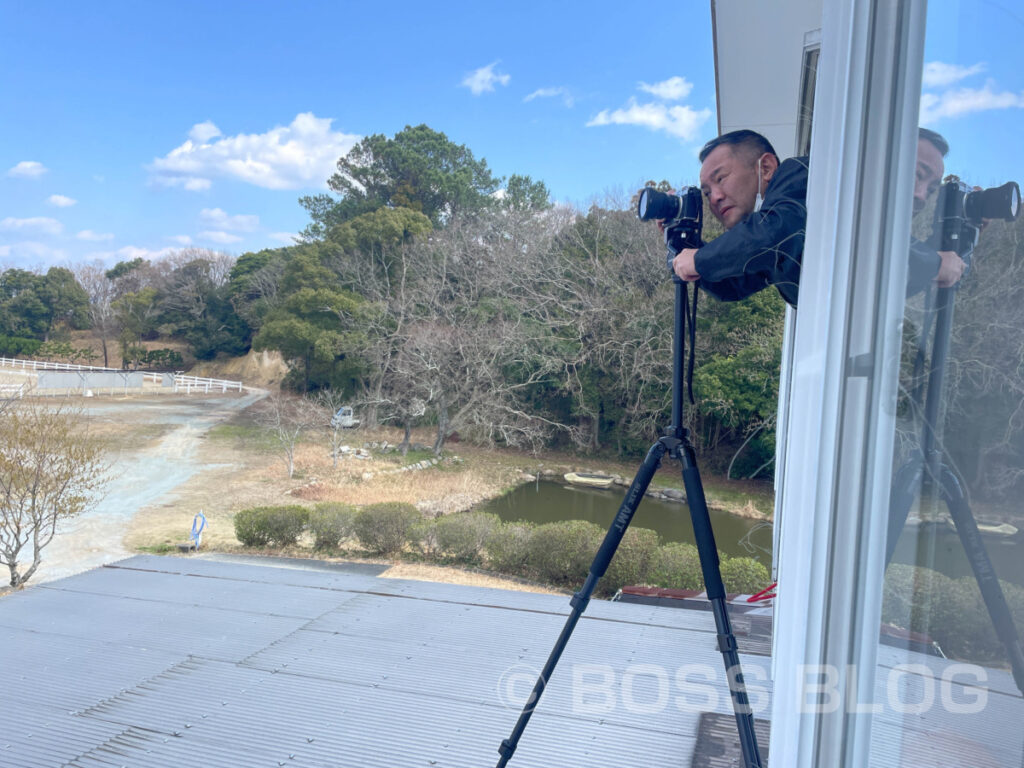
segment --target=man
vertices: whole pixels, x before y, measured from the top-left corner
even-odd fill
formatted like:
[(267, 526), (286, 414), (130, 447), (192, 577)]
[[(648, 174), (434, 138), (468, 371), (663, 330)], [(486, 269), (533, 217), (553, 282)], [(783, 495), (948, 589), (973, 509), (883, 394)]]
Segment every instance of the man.
[[(703, 289), (722, 300), (739, 300), (773, 284), (788, 303), (796, 307), (806, 219), (807, 157), (791, 158), (781, 163), (770, 142), (755, 131), (741, 130), (721, 135), (707, 143), (699, 155), (701, 162), (700, 184), (712, 213), (728, 230), (703, 248), (681, 250), (672, 263), (675, 273), (684, 281), (700, 280)], [(964, 262), (953, 252), (937, 252), (920, 241), (912, 240), (908, 276), (908, 296), (925, 288), (931, 279), (944, 288), (955, 284), (963, 274)], [(914, 212), (918, 213), (941, 182), (948, 145), (938, 133), (920, 128), (914, 195)]]
[[(913, 237), (911, 242), (907, 281), (907, 297), (926, 289), (931, 280), (941, 287), (950, 287), (959, 281), (966, 266), (962, 259), (954, 251), (938, 251)], [(925, 128), (919, 128), (913, 207), (914, 215), (919, 214), (924, 208), (928, 199), (938, 188), (944, 174), (944, 158), (949, 149), (948, 144), (940, 134)]]
[(701, 249), (683, 249), (674, 259), (672, 267), (681, 280), (699, 280), (706, 291), (723, 300), (740, 300), (772, 284), (789, 304), (796, 306), (806, 217), (807, 158), (793, 158), (781, 163), (770, 142), (755, 131), (741, 130), (722, 135), (706, 143), (699, 156), (701, 163), (700, 184), (712, 213), (728, 231)]

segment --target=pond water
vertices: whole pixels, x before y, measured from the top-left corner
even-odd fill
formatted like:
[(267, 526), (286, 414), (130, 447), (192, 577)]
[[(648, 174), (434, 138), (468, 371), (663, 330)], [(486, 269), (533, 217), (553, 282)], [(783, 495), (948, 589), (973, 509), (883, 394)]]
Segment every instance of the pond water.
[[(481, 511), (496, 513), (503, 521), (523, 520), (537, 524), (574, 519), (587, 520), (607, 529), (617, 513), (625, 495), (625, 487), (613, 486), (606, 490), (567, 486), (553, 481), (538, 481), (523, 484), (504, 496), (490, 501), (480, 507)], [(739, 517), (723, 512), (711, 511), (710, 516), (718, 549), (729, 555), (754, 557), (770, 568), (771, 562), (771, 529), (767, 526), (751, 532), (760, 521)], [(680, 503), (645, 497), (639, 506), (631, 523), (632, 528), (647, 528), (656, 531), (664, 542), (695, 542), (688, 507)], [(739, 542), (749, 535), (748, 541), (760, 548), (751, 553)]]
[[(587, 520), (607, 529), (617, 513), (625, 494), (625, 487), (614, 486), (606, 490), (569, 486), (556, 482), (542, 480), (521, 485), (506, 495), (485, 503), (480, 510), (497, 514), (503, 521), (523, 520), (537, 524), (574, 519)], [(772, 540), (771, 527), (756, 520), (739, 517), (724, 512), (710, 511), (717, 548), (728, 555), (753, 557), (770, 568)], [(648, 528), (657, 532), (663, 542), (695, 542), (688, 508), (680, 503), (644, 497), (634, 517), (630, 527)], [(1011, 539), (985, 536), (984, 541), (998, 578), (1024, 586), (1024, 558), (1020, 557), (1020, 535)], [(936, 529), (936, 554), (931, 566), (954, 578), (973, 575), (955, 530)], [(916, 531), (908, 530), (901, 539), (894, 556), (894, 562), (928, 565), (928, 553), (917, 550)], [(743, 545), (753, 545), (753, 552)]]

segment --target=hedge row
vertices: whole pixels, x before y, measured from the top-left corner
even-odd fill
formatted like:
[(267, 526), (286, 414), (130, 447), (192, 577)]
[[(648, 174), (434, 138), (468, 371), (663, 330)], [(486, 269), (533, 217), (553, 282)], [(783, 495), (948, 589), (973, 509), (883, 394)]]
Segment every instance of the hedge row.
[(0, 335), (0, 356), (8, 357), (31, 356), (36, 354), (43, 342), (39, 340), (30, 338), (16, 337)]
[[(1006, 652), (997, 637), (975, 579), (971, 577), (953, 579), (930, 569), (894, 563), (887, 571), (884, 585), (882, 621), (930, 636), (948, 656), (980, 662), (1005, 662)], [(1024, 627), (1024, 588), (1007, 582), (999, 581), (1017, 627)]]
[[(576, 586), (584, 580), (606, 532), (596, 524), (577, 520), (535, 525), (523, 522), (503, 522), (493, 513), (471, 512), (426, 519), (411, 504), (383, 503), (356, 509), (340, 504), (321, 504), (311, 509), (295, 506), (254, 508), (238, 513), (235, 518), (236, 537), (247, 546), (293, 546), (306, 529), (312, 534), (315, 550), (336, 550), (348, 539), (355, 538), (364, 549), (376, 555), (394, 556), (409, 548), (429, 559), (484, 566), (501, 573), (535, 579), (560, 586)], [(703, 579), (696, 547), (681, 543), (660, 544), (653, 530), (633, 528), (628, 529), (598, 588), (607, 595), (626, 585), (643, 584), (675, 588), (703, 589)], [(751, 558), (722, 558), (722, 576), (728, 592), (752, 593), (768, 585), (770, 575), (764, 566)]]

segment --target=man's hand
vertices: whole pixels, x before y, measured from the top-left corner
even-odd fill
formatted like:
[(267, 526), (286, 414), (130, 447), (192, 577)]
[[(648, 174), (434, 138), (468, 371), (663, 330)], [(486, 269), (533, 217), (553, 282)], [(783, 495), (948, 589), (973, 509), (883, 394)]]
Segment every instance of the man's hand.
[(935, 283), (940, 287), (950, 287), (956, 284), (961, 278), (966, 267), (965, 263), (956, 252), (950, 251), (938, 251), (941, 261), (938, 273), (935, 279)]
[(684, 249), (677, 254), (673, 260), (673, 269), (675, 273), (681, 280), (689, 282), (699, 280), (700, 276), (696, 270), (694, 260), (698, 249)]

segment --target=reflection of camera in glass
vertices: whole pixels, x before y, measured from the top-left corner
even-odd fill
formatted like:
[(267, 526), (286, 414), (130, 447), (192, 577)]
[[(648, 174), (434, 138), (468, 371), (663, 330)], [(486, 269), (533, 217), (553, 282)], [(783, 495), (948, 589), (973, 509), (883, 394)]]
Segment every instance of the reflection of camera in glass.
[(1014, 221), (1020, 212), (1020, 190), (1018, 184), (1012, 181), (999, 187), (976, 191), (961, 181), (948, 181), (941, 186), (935, 212), (935, 231), (939, 236), (938, 251), (954, 251), (962, 255), (974, 247), (984, 220), (995, 219)]
[(703, 203), (701, 191), (695, 187), (686, 187), (679, 195), (660, 192), (652, 187), (646, 187), (640, 193), (637, 208), (638, 218), (645, 221), (660, 220), (664, 222), (665, 243), (668, 249), (667, 260), (671, 272), (673, 256), (685, 248), (701, 248), (704, 244), (701, 238), (703, 215)]

